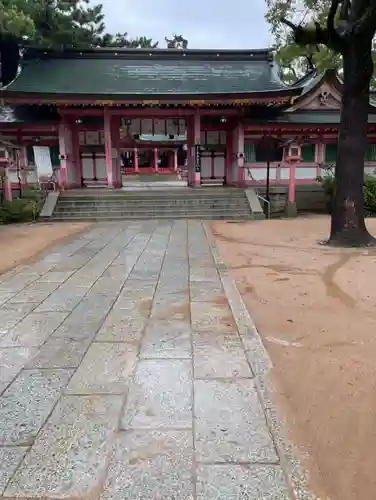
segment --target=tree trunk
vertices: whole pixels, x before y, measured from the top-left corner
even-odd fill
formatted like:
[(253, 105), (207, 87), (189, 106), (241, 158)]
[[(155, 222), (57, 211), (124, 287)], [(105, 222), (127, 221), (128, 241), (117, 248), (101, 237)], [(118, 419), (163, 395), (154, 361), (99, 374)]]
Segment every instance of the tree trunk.
[(365, 216), (363, 187), (364, 179), (364, 164), (367, 142), (369, 102), (369, 90), (373, 69), (371, 50), (371, 40), (367, 41), (354, 37), (343, 55), (344, 85), (338, 145), (337, 161), (335, 172), (335, 196), (333, 206), (330, 237), (328, 244), (338, 246), (367, 246), (376, 242), (366, 229), (364, 217)]

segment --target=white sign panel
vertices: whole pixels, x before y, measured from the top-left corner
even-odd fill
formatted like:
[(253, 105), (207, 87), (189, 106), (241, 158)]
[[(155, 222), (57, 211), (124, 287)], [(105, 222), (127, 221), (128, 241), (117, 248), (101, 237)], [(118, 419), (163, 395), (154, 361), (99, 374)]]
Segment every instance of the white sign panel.
[(35, 162), (38, 174), (38, 177), (49, 177), (52, 175), (53, 171), (50, 152), (50, 148), (47, 146), (33, 146)]

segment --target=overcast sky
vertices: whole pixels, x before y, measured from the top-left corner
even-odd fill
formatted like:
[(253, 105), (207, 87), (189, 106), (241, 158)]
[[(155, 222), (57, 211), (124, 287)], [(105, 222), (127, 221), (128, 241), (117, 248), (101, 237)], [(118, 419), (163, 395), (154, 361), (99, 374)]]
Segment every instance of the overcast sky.
[(265, 6), (265, 0), (122, 0), (99, 0), (103, 3), (106, 16), (106, 23), (108, 32), (128, 32), (131, 37), (142, 36), (147, 36), (160, 41), (160, 46), (164, 46), (164, 37), (169, 36), (173, 33), (182, 34), (189, 42), (189, 48), (262, 48), (270, 46), (271, 38), (268, 32), (268, 27), (264, 20)]

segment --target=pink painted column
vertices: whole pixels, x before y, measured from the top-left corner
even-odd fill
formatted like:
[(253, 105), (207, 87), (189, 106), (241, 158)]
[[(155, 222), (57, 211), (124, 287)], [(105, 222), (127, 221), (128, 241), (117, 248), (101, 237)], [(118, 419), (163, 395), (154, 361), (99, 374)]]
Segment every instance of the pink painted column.
[(104, 131), (105, 153), (105, 159), (107, 175), (107, 183), (109, 187), (114, 187), (114, 182), (116, 182), (113, 166), (112, 155), (112, 143), (111, 124), (112, 118), (110, 109), (106, 106), (104, 109)]
[(173, 152), (173, 169), (176, 173), (178, 169), (178, 152), (179, 151), (175, 150)]
[(77, 186), (81, 186), (83, 174), (82, 168), (82, 164), (80, 156), (79, 134), (77, 124), (75, 119), (71, 127), (72, 139), (72, 161), (74, 169), (75, 177), (75, 181)]
[(194, 118), (190, 117), (186, 119), (187, 139), (187, 177), (188, 185), (191, 186), (193, 185), (194, 159), (194, 146), (193, 123), (193, 119)]
[(296, 196), (296, 167), (300, 159), (292, 158), (289, 160), (290, 166), (289, 175), (288, 198), (286, 206), (286, 215), (289, 217), (294, 217), (297, 215)]
[(58, 132), (59, 136), (60, 165), (58, 176), (58, 181), (59, 187), (62, 191), (67, 188), (68, 180), (68, 157), (67, 132), (67, 127), (64, 119), (63, 119), (59, 126)]
[(111, 130), (112, 141), (114, 156), (112, 159), (113, 171), (114, 175), (113, 186), (115, 188), (120, 188), (122, 184), (121, 171), (120, 145), (120, 121), (121, 121), (120, 117), (116, 116), (112, 117)]
[(229, 185), (231, 184), (231, 175), (233, 156), (233, 140), (232, 131), (228, 130), (226, 134), (226, 168), (225, 172), (226, 176), (226, 184)]
[(153, 155), (153, 169), (157, 174), (159, 170), (158, 165), (158, 148), (154, 148)]
[(200, 148), (201, 136), (201, 121), (199, 112), (196, 112), (193, 118), (193, 146), (192, 157), (193, 161), (192, 170), (192, 185), (198, 188), (201, 184), (201, 158), (196, 156), (196, 155), (200, 154), (198, 150)]
[(238, 146), (237, 151), (238, 149), (237, 167), (238, 173), (237, 178), (237, 182), (239, 186), (243, 186), (245, 183), (245, 172), (244, 143), (244, 126), (241, 121), (238, 125), (238, 129), (237, 138)]
[(316, 157), (315, 159), (317, 164), (316, 169), (316, 177), (322, 176), (321, 175), (321, 167), (320, 165), (324, 164), (325, 157), (325, 153), (324, 144), (321, 142), (316, 144)]
[(135, 147), (133, 151), (134, 160), (133, 158), (133, 160), (134, 172), (137, 173), (139, 172), (139, 162), (138, 153), (138, 149)]
[(8, 168), (7, 166), (4, 170), (4, 175), (3, 180), (4, 184), (3, 189), (4, 195), (4, 199), (7, 201), (12, 201), (12, 191), (11, 182), (9, 178), (8, 172)]
[(296, 171), (296, 166), (297, 162), (295, 161), (290, 161), (289, 178), (288, 200), (291, 203), (295, 203), (295, 199)]

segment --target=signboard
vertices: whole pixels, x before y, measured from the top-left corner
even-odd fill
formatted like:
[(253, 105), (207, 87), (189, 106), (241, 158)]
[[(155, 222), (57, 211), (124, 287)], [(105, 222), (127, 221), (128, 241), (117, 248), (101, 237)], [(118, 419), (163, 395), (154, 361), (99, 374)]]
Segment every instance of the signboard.
[(201, 171), (201, 149), (200, 145), (195, 145), (195, 171), (198, 173), (202, 172)]
[(38, 175), (38, 178), (43, 177), (50, 177), (53, 173), (52, 163), (51, 161), (50, 148), (47, 146), (33, 146), (34, 158), (35, 163)]

